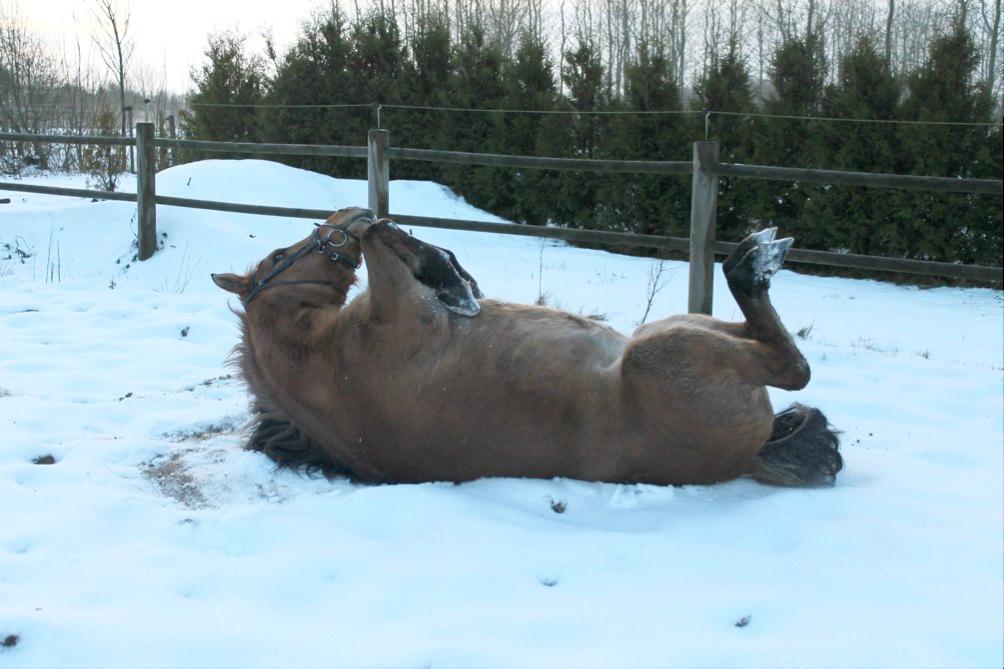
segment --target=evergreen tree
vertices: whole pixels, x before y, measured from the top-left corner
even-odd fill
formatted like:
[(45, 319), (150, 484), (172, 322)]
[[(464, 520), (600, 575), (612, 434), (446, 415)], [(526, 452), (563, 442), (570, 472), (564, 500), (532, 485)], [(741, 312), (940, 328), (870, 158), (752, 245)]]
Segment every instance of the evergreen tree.
[[(418, 20), (410, 42), (413, 64), (407, 71), (402, 86), (401, 99), (408, 104), (425, 107), (439, 107), (450, 106), (449, 90), (453, 71), (453, 55), (451, 47), (449, 26), (445, 17), (439, 14), (430, 14), (422, 17)], [(444, 111), (420, 110), (388, 110), (384, 112), (393, 133), (392, 140), (397, 144), (415, 148), (444, 148), (448, 146), (450, 131)], [(439, 164), (406, 160), (395, 169), (400, 178), (442, 180), (442, 170)]]
[[(606, 229), (675, 236), (686, 235), (689, 228), (689, 201), (690, 181), (679, 177), (642, 174), (620, 175), (607, 175), (603, 198), (607, 204), (602, 213), (600, 224)], [(692, 135), (684, 117), (674, 114), (623, 114), (613, 118), (604, 157), (638, 160), (684, 160), (692, 154)], [(639, 48), (636, 59), (627, 69), (624, 95), (620, 103), (612, 105), (612, 109), (626, 111), (654, 111), (677, 110), (681, 109), (681, 95), (673, 76), (674, 68), (663, 55), (651, 54), (644, 42)]]
[[(820, 112), (827, 70), (822, 36), (811, 30), (804, 37), (786, 39), (774, 52), (770, 79), (776, 94), (764, 103), (765, 113), (781, 116), (816, 116)], [(822, 167), (826, 164), (820, 141), (820, 123), (788, 118), (766, 118), (750, 127), (754, 134), (753, 155), (755, 163), (777, 166)], [(819, 193), (819, 187), (805, 184), (765, 181), (756, 184), (756, 192), (751, 213), (760, 226), (775, 225), (782, 227), (785, 235), (795, 236), (801, 245), (813, 246), (817, 243), (803, 214), (804, 202)]]
[[(833, 186), (822, 190), (806, 203), (803, 214), (812, 233), (807, 242), (818, 248), (844, 248), (856, 253), (882, 255), (889, 252), (891, 239), (895, 234), (897, 213), (888, 192), (864, 187)], [(871, 38), (865, 37), (839, 62), (837, 84), (826, 87), (821, 111), (827, 117), (890, 120), (898, 114), (899, 87), (884, 56)], [(820, 125), (819, 138), (829, 169), (886, 173), (897, 171), (895, 125), (871, 123), (833, 122)]]
[[(896, 192), (894, 198), (908, 217), (898, 228), (894, 253), (927, 259), (999, 264), (1001, 255), (1001, 212), (999, 199), (983, 196), (965, 196), (943, 193), (918, 193)], [(960, 7), (946, 32), (933, 40), (927, 62), (907, 79), (908, 96), (903, 106), (905, 118), (924, 121), (954, 121), (989, 122), (994, 102), (977, 77), (978, 57), (972, 37), (967, 30), (964, 9)], [(899, 133), (901, 152), (908, 173), (966, 177), (1001, 178), (1000, 129), (944, 126), (905, 126)]]
[[(453, 63), (454, 67), (448, 90), (452, 107), (482, 109), (501, 108), (505, 101), (505, 91), (502, 79), (505, 57), (497, 43), (489, 38), (483, 25), (476, 21), (470, 21), (461, 32), (454, 47)], [(504, 199), (500, 197), (493, 186), (494, 181), (504, 173), (500, 168), (474, 167), (447, 164), (442, 166), (442, 174), (446, 183), (476, 206), (501, 213)], [(498, 114), (485, 112), (444, 112), (444, 130), (449, 128), (449, 140), (444, 142), (445, 148), (458, 151), (475, 152), (486, 152)]]
[[(554, 110), (556, 101), (556, 81), (546, 45), (530, 32), (521, 34), (515, 55), (506, 62), (502, 70), (505, 107), (511, 109), (542, 111)], [(550, 207), (551, 198), (547, 192), (549, 183), (553, 181), (554, 174), (535, 169), (521, 170), (508, 169), (498, 173), (494, 181), (507, 216), (519, 222), (541, 225), (547, 223), (551, 216)], [(556, 151), (556, 147), (551, 136), (543, 130), (552, 127), (557, 119), (540, 114), (515, 113), (511, 114), (496, 114), (489, 140), (490, 150), (497, 153), (534, 156)]]
[[(610, 95), (604, 80), (605, 72), (598, 50), (587, 40), (580, 37), (576, 46), (565, 53), (561, 76), (567, 93), (558, 108), (586, 113), (551, 116), (544, 132), (552, 141), (544, 153), (584, 159), (599, 158), (607, 130), (605, 116), (589, 113), (608, 109)], [(561, 224), (581, 228), (592, 228), (597, 225), (598, 213), (603, 205), (600, 198), (604, 175), (589, 172), (565, 171), (553, 175), (553, 182), (550, 191), (554, 218)]]
[(367, 102), (394, 103), (401, 101), (402, 84), (409, 77), (412, 65), (398, 26), (390, 9), (374, 7), (358, 18), (352, 27), (351, 50), (348, 63), (349, 83), (355, 90), (344, 92), (358, 100)]
[(260, 105), (265, 100), (266, 80), (264, 64), (259, 56), (246, 54), (244, 37), (233, 33), (223, 33), (211, 37), (205, 54), (208, 62), (191, 73), (195, 88), (189, 96), (189, 109), (181, 114), (182, 127), (187, 135), (201, 139), (234, 142), (252, 142), (261, 140), (257, 110), (250, 105)]
[[(359, 134), (352, 134), (352, 129), (358, 129), (370, 116), (369, 110), (360, 111), (341, 108), (325, 108), (318, 106), (354, 102), (349, 93), (352, 83), (348, 74), (348, 62), (351, 49), (346, 18), (337, 6), (333, 6), (328, 14), (316, 16), (302, 26), (301, 35), (281, 60), (271, 84), (267, 102), (274, 106), (263, 111), (263, 133), (268, 141), (286, 143), (359, 144)], [(341, 160), (333, 161), (327, 158), (290, 156), (282, 158), (291, 164), (319, 171), (335, 171), (343, 176), (363, 174), (357, 161)], [(354, 123), (346, 123), (346, 119), (354, 119)]]
[[(737, 43), (733, 39), (724, 55), (714, 55), (705, 76), (696, 82), (694, 92), (695, 109), (729, 112), (742, 114), (755, 111), (747, 66), (738, 49)], [(735, 241), (741, 239), (755, 227), (749, 215), (758, 192), (754, 181), (722, 178), (719, 182), (717, 217), (717, 236), (721, 239)], [(719, 159), (723, 162), (738, 163), (751, 162), (752, 148), (751, 123), (748, 117), (712, 114), (707, 119), (708, 139), (719, 142)]]

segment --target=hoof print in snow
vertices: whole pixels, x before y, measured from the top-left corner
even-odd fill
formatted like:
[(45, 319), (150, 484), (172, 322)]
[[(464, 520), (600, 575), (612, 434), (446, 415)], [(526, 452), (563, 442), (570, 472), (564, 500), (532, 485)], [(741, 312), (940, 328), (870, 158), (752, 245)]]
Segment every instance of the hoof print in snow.
[(738, 628), (743, 628), (749, 625), (751, 619), (751, 615), (744, 616), (734, 623), (734, 626)]
[(543, 578), (539, 579), (539, 583), (545, 587), (553, 587), (558, 584), (558, 579), (554, 578)]
[(185, 326), (180, 332), (181, 337), (187, 337), (190, 331), (190, 326)]
[(54, 456), (50, 454), (40, 456), (36, 457), (32, 460), (33, 464), (40, 465), (52, 465), (56, 463)]
[(7, 649), (15, 647), (19, 643), (20, 637), (15, 634), (9, 634), (4, 637), (0, 645), (3, 649)]
[(561, 500), (553, 500), (553, 498), (550, 502), (550, 506), (552, 511), (558, 514), (562, 514), (566, 511), (567, 505), (565, 501)]

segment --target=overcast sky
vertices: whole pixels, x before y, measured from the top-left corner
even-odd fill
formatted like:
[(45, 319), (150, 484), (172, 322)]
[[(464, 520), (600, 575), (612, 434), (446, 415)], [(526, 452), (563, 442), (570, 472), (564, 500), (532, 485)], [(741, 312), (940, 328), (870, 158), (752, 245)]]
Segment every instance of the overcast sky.
[[(326, 0), (156, 0), (120, 0), (123, 7), (132, 7), (132, 24), (129, 32), (135, 40), (136, 48), (132, 70), (134, 74), (145, 73), (144, 79), (157, 85), (162, 81), (168, 90), (181, 93), (190, 89), (190, 69), (201, 62), (208, 34), (217, 31), (239, 29), (251, 38), (256, 49), (261, 45), (260, 32), (270, 28), (281, 51), (295, 39), (301, 23), (314, 8), (327, 6)], [(78, 36), (86, 60), (90, 59), (95, 68), (101, 68), (101, 62), (96, 53), (91, 54), (92, 35), (97, 29), (93, 15), (94, 0), (20, 0), (18, 4), (33, 30), (64, 50), (74, 61)]]

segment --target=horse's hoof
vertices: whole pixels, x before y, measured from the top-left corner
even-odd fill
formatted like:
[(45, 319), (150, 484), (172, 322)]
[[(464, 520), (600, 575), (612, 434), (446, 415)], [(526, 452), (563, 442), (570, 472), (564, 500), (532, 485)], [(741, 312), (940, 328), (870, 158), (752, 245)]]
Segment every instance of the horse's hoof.
[(793, 244), (793, 238), (786, 238), (759, 245), (747, 252), (728, 275), (729, 283), (747, 294), (762, 294), (769, 289), (771, 277), (781, 268), (785, 257)]
[(745, 239), (752, 242), (751, 247), (753, 247), (774, 241), (777, 231), (777, 227), (770, 227), (751, 234)]
[(776, 235), (777, 227), (771, 227), (751, 234), (742, 240), (723, 263), (723, 272), (728, 277), (732, 270), (746, 254), (747, 252), (756, 247), (774, 240)]

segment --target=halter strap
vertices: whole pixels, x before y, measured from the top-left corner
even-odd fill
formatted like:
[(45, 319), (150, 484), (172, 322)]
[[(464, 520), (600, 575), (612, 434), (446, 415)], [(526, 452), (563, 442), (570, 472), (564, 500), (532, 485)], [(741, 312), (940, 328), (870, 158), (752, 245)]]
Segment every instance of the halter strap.
[[(262, 278), (242, 301), (244, 309), (263, 291), (268, 288), (286, 285), (298, 285), (311, 284), (337, 286), (335, 282), (324, 280), (300, 280), (271, 282), (274, 278), (305, 257), (312, 251), (316, 251), (325, 255), (333, 262), (338, 262), (354, 272), (361, 264), (354, 261), (348, 256), (337, 251), (327, 251), (326, 246), (339, 247), (345, 245), (350, 238), (358, 240), (357, 236), (340, 225), (331, 225), (317, 224), (311, 236), (311, 243), (305, 246), (285, 259)], [(322, 238), (320, 231), (322, 227), (331, 228), (326, 236)], [(343, 237), (336, 243), (331, 237), (337, 232)]]

